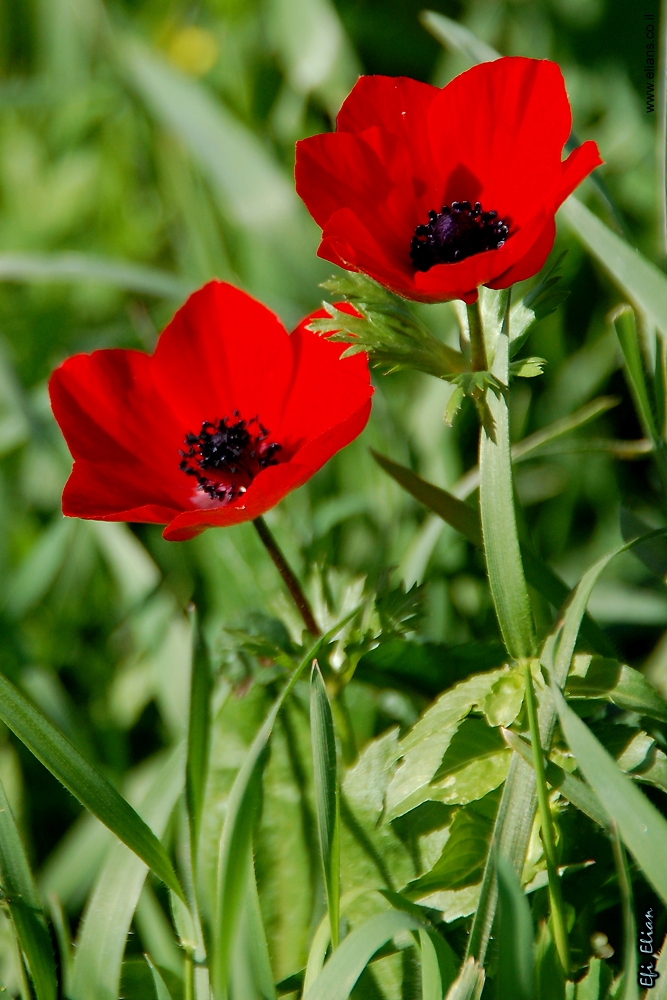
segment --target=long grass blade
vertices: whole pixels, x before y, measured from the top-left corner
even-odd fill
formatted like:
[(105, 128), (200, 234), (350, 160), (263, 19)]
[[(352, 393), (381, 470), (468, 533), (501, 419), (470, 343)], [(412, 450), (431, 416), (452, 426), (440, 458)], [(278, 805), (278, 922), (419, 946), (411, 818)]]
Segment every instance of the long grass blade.
[(512, 865), (500, 855), (497, 859), (498, 887), (498, 911), (496, 921), (499, 959), (497, 979), (498, 997), (512, 997), (516, 1000), (531, 1000), (535, 997), (533, 950), (533, 929), (529, 905)]
[(612, 843), (616, 870), (620, 893), (620, 898), (623, 917), (623, 990), (619, 1000), (638, 1000), (636, 926), (634, 917), (631, 878), (625, 852), (615, 823), (612, 829)]
[(379, 949), (401, 931), (422, 929), (423, 925), (413, 916), (403, 911), (392, 910), (373, 917), (352, 931), (344, 940), (325, 965), (320, 974), (304, 996), (304, 1000), (347, 1000), (359, 977), (370, 960)]
[(54, 958), (50, 937), (26, 854), (3, 786), (0, 781), (0, 883), (30, 974), (38, 1000), (56, 1000), (58, 990)]
[(73, 252), (61, 253), (15, 253), (0, 253), (0, 281), (23, 282), (71, 282), (94, 281), (115, 286), (139, 294), (183, 301), (194, 289), (194, 285), (177, 276), (132, 262), (115, 260), (93, 255)]
[(207, 648), (201, 631), (196, 610), (193, 605), (190, 611), (190, 618), (192, 634), (192, 656), (186, 771), (186, 798), (190, 830), (192, 866), (196, 872), (199, 835), (208, 767), (208, 759), (210, 736), (210, 701), (213, 683), (210, 661)]
[(166, 885), (183, 898), (183, 892), (166, 851), (151, 829), (99, 771), (84, 758), (79, 752), (21, 693), (4, 675), (0, 674), (0, 718), (55, 777), (92, 813), (140, 858)]
[(326, 690), (319, 666), (315, 661), (311, 674), (310, 703), (311, 735), (316, 806), (321, 856), (330, 922), (332, 947), (338, 948), (338, 931), (340, 907), (340, 806), (337, 773), (336, 748), (333, 718)]

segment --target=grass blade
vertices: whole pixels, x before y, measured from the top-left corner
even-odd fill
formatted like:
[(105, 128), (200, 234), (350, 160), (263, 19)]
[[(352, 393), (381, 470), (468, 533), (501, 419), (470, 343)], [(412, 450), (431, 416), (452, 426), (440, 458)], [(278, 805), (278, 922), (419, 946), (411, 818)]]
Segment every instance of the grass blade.
[(171, 995), (159, 971), (155, 966), (148, 955), (145, 955), (146, 962), (148, 964), (152, 974), (156, 992), (157, 1000), (172, 1000)]
[(61, 253), (15, 253), (0, 253), (0, 281), (23, 282), (68, 282), (95, 281), (115, 286), (138, 294), (178, 300), (183, 300), (194, 290), (194, 286), (180, 277), (135, 263), (110, 259), (99, 256), (73, 252)]
[(186, 785), (186, 798), (190, 830), (192, 867), (196, 872), (200, 825), (208, 767), (208, 759), (210, 736), (210, 699), (213, 685), (213, 681), (208, 651), (200, 629), (196, 608), (192, 607), (189, 612), (192, 634), (192, 657), (188, 733), (187, 738)]
[(667, 904), (667, 871), (662, 859), (667, 856), (667, 821), (624, 773), (586, 725), (567, 704), (556, 684), (552, 673), (551, 688), (563, 733), (581, 771), (611, 819), (615, 821), (623, 841), (662, 900)]
[(73, 960), (71, 936), (69, 922), (58, 896), (52, 893), (49, 897), (49, 906), (52, 924), (55, 932), (58, 945), (62, 993), (65, 998), (70, 995)]
[[(466, 503), (447, 491), (424, 480), (411, 470), (370, 449), (374, 458), (384, 471), (416, 499), (478, 547), (484, 549), (478, 513)], [(560, 608), (570, 595), (570, 589), (547, 564), (543, 563), (527, 546), (522, 546), (521, 550), (526, 580), (533, 587), (556, 608)], [(582, 633), (594, 649), (604, 655), (615, 656), (615, 650), (603, 632), (590, 616), (586, 615), (581, 627)]]
[(464, 963), (458, 978), (452, 985), (446, 996), (446, 1000), (478, 1000), (481, 995), (485, 980), (484, 969), (472, 958), (468, 958)]
[(50, 938), (35, 885), (22, 842), (3, 787), (0, 781), (0, 883), (32, 980), (38, 1000), (56, 1000), (58, 990), (53, 952)]
[(627, 377), (636, 410), (645, 436), (655, 442), (658, 437), (653, 411), (649, 398), (642, 360), (634, 310), (629, 305), (620, 305), (613, 313), (611, 318), (623, 353)]
[(612, 842), (615, 864), (619, 886), (621, 904), (623, 916), (623, 991), (619, 1000), (638, 1000), (636, 941), (636, 928), (633, 909), (631, 878), (624, 849), (615, 823), (612, 830)]
[[(145, 882), (147, 871), (145, 863), (123, 844), (113, 843), (87, 903), (76, 946), (72, 979), (71, 1000), (117, 1000), (123, 959), (132, 919)], [(170, 754), (149, 787), (141, 804), (142, 811), (158, 835), (163, 835), (184, 785), (182, 747)]]
[(420, 930), (423, 926), (416, 918), (404, 911), (392, 910), (373, 917), (348, 935), (330, 958), (313, 984), (304, 996), (304, 1000), (347, 1000), (359, 977), (375, 953), (398, 933), (407, 930)]
[[(530, 657), (535, 643), (534, 623), (524, 573), (517, 532), (509, 437), (509, 408), (505, 393), (487, 390), (486, 403), (489, 413), (489, 426), (481, 425), (480, 434), (480, 513), (489, 584), (496, 613), (505, 644), (512, 658)], [(492, 372), (503, 386), (509, 385), (509, 331), (508, 327), (510, 298), (508, 293), (506, 299), (506, 309), (502, 332), (498, 338)]]
[(422, 1000), (442, 1000), (442, 983), (437, 953), (429, 933), (423, 929), (419, 929), (419, 938), (421, 949), (421, 969), (422, 991)]
[(529, 904), (511, 864), (501, 855), (497, 859), (498, 887), (498, 911), (496, 923), (498, 946), (497, 996), (502, 997), (512, 997), (516, 1000), (534, 1000), (533, 928)]
[(183, 899), (183, 892), (166, 851), (151, 829), (99, 771), (84, 758), (79, 752), (21, 693), (4, 675), (0, 674), (0, 718), (53, 775), (92, 813), (140, 858), (170, 888)]
[(330, 923), (332, 947), (338, 948), (340, 901), (340, 808), (337, 773), (336, 751), (333, 716), (319, 666), (315, 661), (311, 674), (310, 703), (311, 735), (316, 805), (320, 846)]

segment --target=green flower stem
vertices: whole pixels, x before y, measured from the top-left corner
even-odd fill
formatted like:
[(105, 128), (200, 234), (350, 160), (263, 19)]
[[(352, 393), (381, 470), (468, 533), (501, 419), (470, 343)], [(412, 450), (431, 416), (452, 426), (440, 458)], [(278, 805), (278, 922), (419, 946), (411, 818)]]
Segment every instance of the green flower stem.
[(537, 716), (530, 660), (526, 660), (524, 664), (525, 682), (525, 700), (531, 739), (541, 825), (541, 833), (547, 868), (551, 914), (554, 938), (561, 965), (567, 978), (571, 968), (568, 937), (556, 855), (554, 828), (549, 804), (544, 762)]
[(194, 1000), (195, 995), (194, 988), (194, 966), (193, 955), (190, 950), (184, 950), (184, 987), (183, 996), (184, 1000)]
[(302, 618), (307, 630), (315, 637), (319, 636), (321, 632), (315, 620), (312, 610), (297, 578), (288, 563), (263, 517), (261, 516), (252, 521), (261, 540), (266, 548), (281, 576)]
[(488, 366), (479, 301), (478, 298), (474, 303), (466, 305), (470, 335), (471, 366), (473, 371), (486, 371)]
[[(534, 654), (535, 638), (533, 618), (521, 560), (515, 512), (510, 449), (508, 395), (486, 391), (486, 400), (489, 416), (480, 429), (480, 511), (490, 591), (505, 644), (511, 657), (516, 660), (527, 660)], [(494, 859), (498, 853), (504, 856), (521, 877), (537, 801), (535, 771), (514, 752), (499, 807), (482, 882), (479, 902), (469, 936), (468, 955), (483, 963), (495, 915), (498, 893)], [(509, 380), (509, 322), (510, 290), (504, 294), (503, 327), (497, 343), (492, 372), (504, 387)], [(483, 344), (483, 332), (480, 325), (480, 339)]]

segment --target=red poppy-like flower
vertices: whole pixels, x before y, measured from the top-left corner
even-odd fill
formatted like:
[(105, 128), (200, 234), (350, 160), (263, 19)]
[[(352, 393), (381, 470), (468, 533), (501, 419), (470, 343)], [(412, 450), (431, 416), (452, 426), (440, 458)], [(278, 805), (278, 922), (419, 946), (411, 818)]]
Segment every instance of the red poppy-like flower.
[(507, 57), (472, 67), (441, 89), (407, 78), (361, 77), (340, 109), (335, 133), (312, 136), (297, 143), (296, 189), (323, 232), (318, 255), (346, 269), (360, 271), (404, 297), (429, 302), (459, 298), (474, 302), (479, 284), (501, 289), (535, 274), (543, 265), (555, 239), (555, 212), (569, 194), (601, 161), (595, 142), (587, 141), (562, 161), (562, 150), (571, 130), (571, 112), (560, 68), (552, 61)]
[(275, 315), (260, 303), (226, 283), (212, 281), (191, 296), (162, 333), (153, 356), (134, 350), (101, 350), (68, 358), (52, 375), (49, 386), (53, 411), (75, 460), (63, 497), (64, 515), (99, 520), (161, 523), (167, 540), (185, 540), (210, 527), (231, 525), (258, 517), (307, 480), (364, 429), (370, 413), (372, 389), (365, 354), (340, 359), (344, 345), (330, 343), (305, 329), (313, 317), (307, 317), (290, 336)]

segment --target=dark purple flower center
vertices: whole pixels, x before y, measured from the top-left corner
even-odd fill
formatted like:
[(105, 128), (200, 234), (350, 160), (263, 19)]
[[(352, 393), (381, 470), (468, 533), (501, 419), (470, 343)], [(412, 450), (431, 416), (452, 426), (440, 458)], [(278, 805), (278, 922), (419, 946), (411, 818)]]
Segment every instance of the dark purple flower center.
[(510, 235), (509, 224), (498, 217), (497, 211), (484, 212), (480, 203), (476, 201), (474, 208), (467, 200), (442, 206), (441, 212), (429, 211), (429, 224), (417, 226), (411, 242), (410, 254), (415, 270), (426, 272), (435, 264), (456, 263), (475, 254), (501, 247)]
[(203, 421), (199, 434), (187, 433), (185, 437), (186, 451), (180, 450), (182, 458), (179, 467), (185, 474), (196, 478), (199, 489), (213, 499), (228, 504), (245, 493), (255, 476), (262, 470), (279, 462), (274, 456), (283, 448), (280, 444), (268, 441), (270, 431), (259, 422), (257, 415), (248, 421), (239, 418), (239, 412), (235, 410), (231, 421), (227, 416), (215, 422)]

